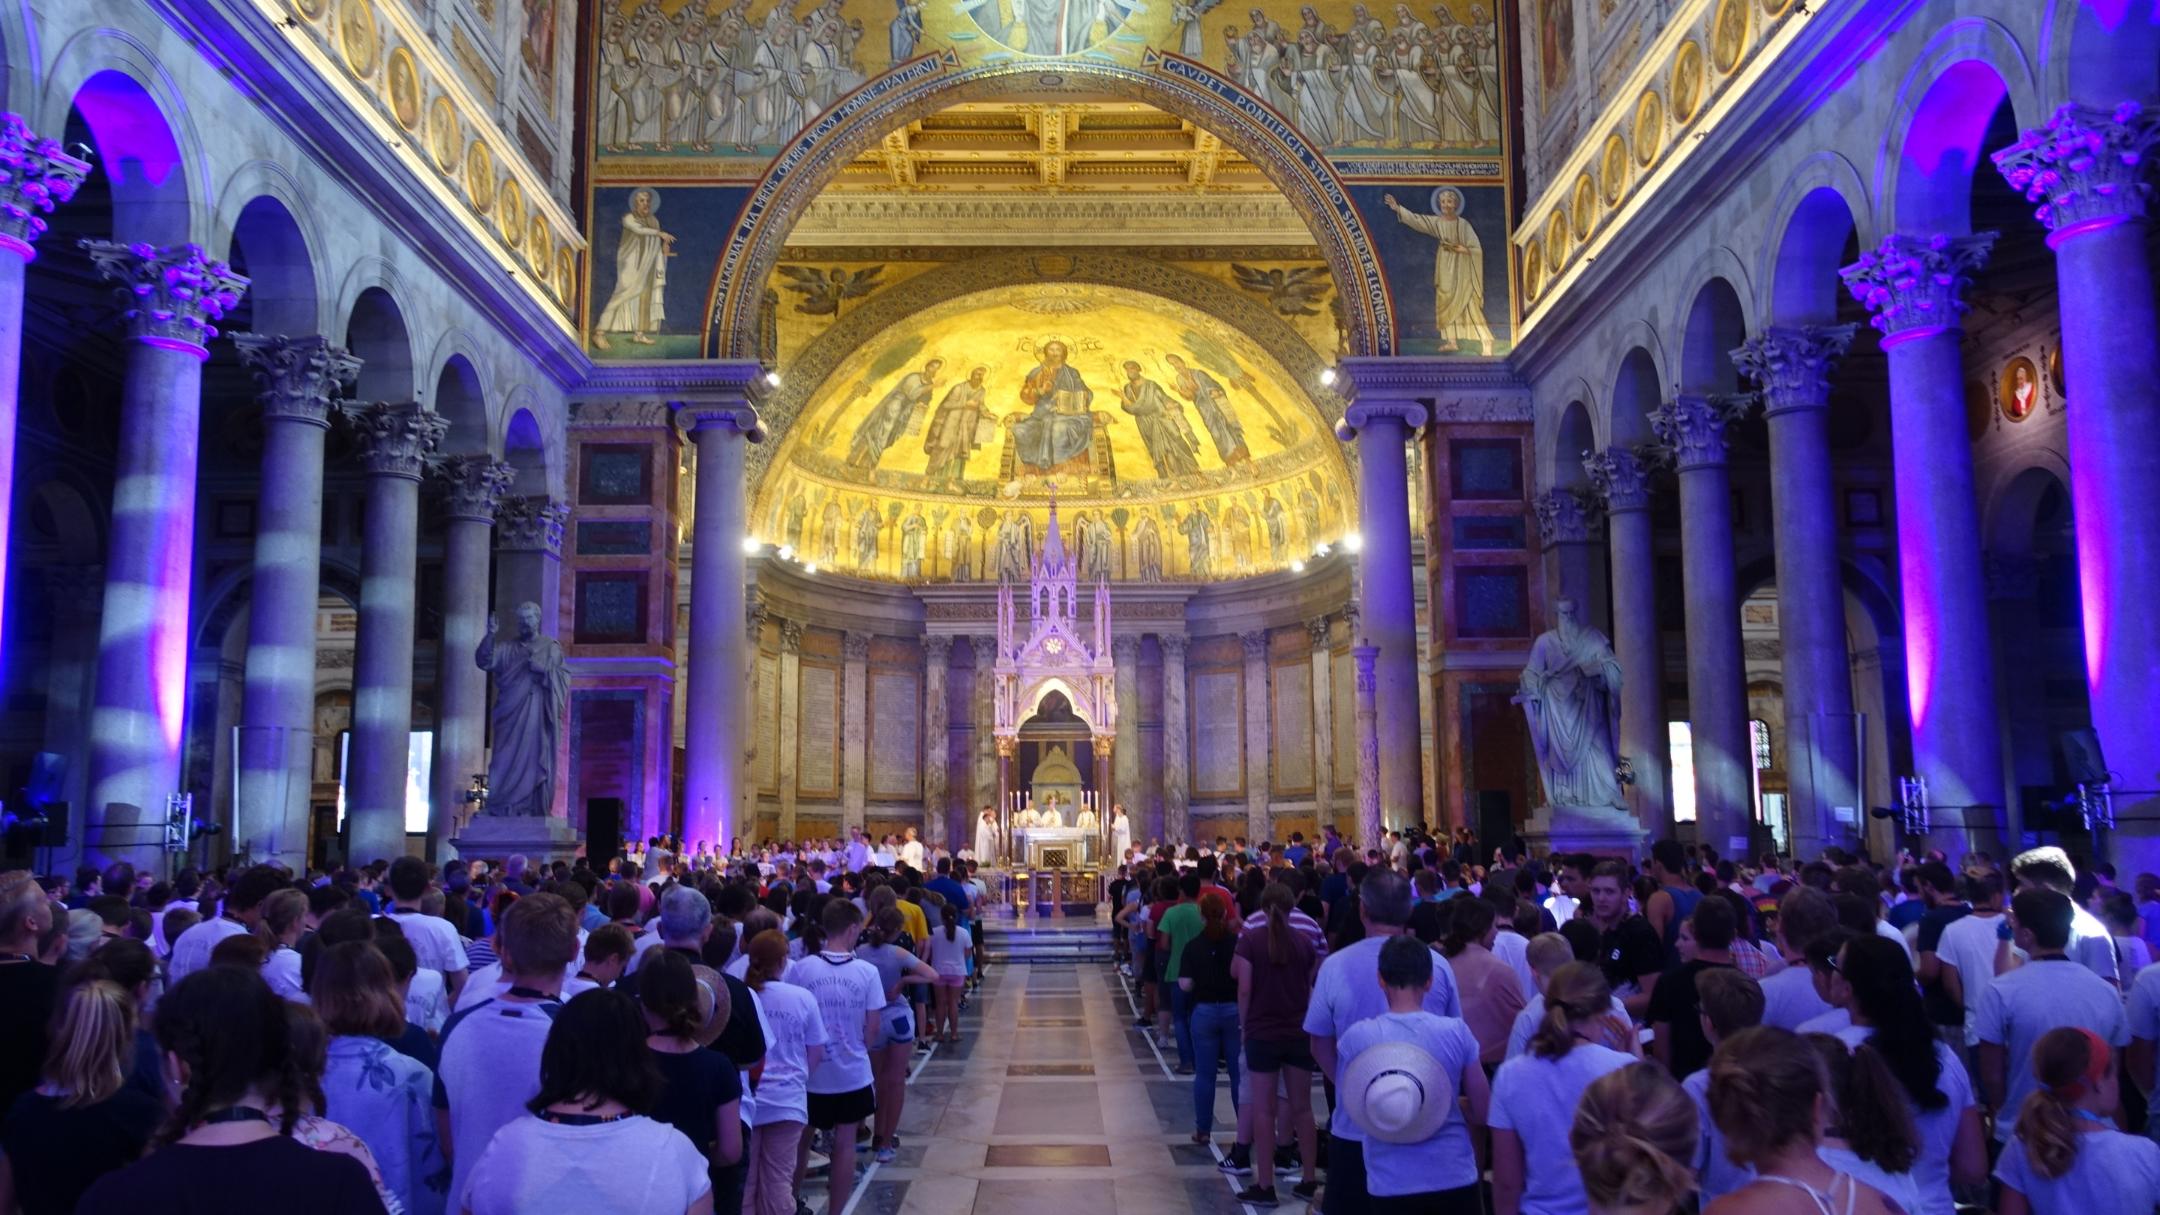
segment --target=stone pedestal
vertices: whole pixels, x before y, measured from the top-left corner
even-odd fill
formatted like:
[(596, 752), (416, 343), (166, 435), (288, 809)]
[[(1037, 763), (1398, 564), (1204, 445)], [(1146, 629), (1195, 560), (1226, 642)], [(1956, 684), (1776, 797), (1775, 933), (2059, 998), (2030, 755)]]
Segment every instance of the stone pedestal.
[(1543, 806), (1536, 810), (1522, 832), (1525, 843), (1535, 853), (1555, 853), (1582, 852), (1595, 855), (1634, 859), (1639, 857), (1648, 834), (1631, 812), (1615, 807), (1565, 807)]
[(450, 843), (459, 858), (468, 860), (483, 859), (499, 862), (513, 855), (524, 855), (535, 865), (545, 865), (557, 860), (571, 861), (583, 851), (583, 844), (578, 832), (564, 819), (553, 817), (508, 817), (483, 814), (472, 819)]

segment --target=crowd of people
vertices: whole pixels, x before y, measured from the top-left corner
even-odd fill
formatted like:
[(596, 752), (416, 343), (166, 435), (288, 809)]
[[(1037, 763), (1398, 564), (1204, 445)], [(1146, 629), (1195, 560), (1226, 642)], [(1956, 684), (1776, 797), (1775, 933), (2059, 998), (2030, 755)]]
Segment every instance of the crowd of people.
[[(2160, 1202), (2160, 1115), (2147, 1122), (2160, 1032), (2160, 878), (2143, 874), (2127, 889), (2105, 863), (2080, 868), (2057, 846), (2031, 848), (2002, 865), (1987, 855), (1900, 857), (1883, 866), (1833, 848), (1805, 865), (1774, 855), (1734, 860), (1665, 839), (1643, 861), (1572, 854), (1475, 862), (1472, 840), (1407, 830), (1357, 849), (1333, 834), (1279, 848), (1236, 840), (1145, 851), (1120, 870), (1111, 894), (1122, 970), (1132, 985), (1136, 1025), (1193, 1085), (1194, 1143), (1214, 1145), (1224, 1172), (1252, 1178), (1236, 1197), (1251, 1207), (1313, 1202), (1328, 1214), (1557, 1215), (1715, 1208), (1715, 1215), (1953, 1215), (1960, 1206), (2012, 1215), (2149, 1215)], [(1213, 1124), (1224, 1082), (1237, 1120), (1227, 1145)]]
[[(2146, 1215), (2160, 1205), (2160, 1153), (2147, 1118), (2160, 1033), (2160, 877), (2117, 888), (2114, 871), (2041, 846), (2010, 859), (1900, 856), (1887, 867), (1835, 850), (1802, 865), (1771, 855), (1750, 863), (1660, 840), (1643, 862), (1575, 854), (1476, 863), (1472, 840), (1406, 830), (1357, 848), (1338, 837), (1133, 848), (1107, 885), (1119, 957), (1142, 1032), (1192, 1085), (1193, 1142), (1211, 1147), (1255, 1208), (1302, 1200), (1332, 1215), (1651, 1215), (1712, 1207), (1717, 1215), (1952, 1215), (1961, 1206), (2017, 1215)], [(862, 1170), (896, 1155), (911, 1059), (960, 1035), (960, 1010), (983, 975), (977, 943), (999, 879), (966, 857), (857, 840), (705, 857), (658, 837), (601, 865), (397, 861), (298, 875), (268, 864), (160, 881), (119, 864), (66, 877), (0, 877), (0, 1213), (256, 1210), (303, 1201), (326, 1212), (520, 1212), (592, 1195), (606, 1210), (804, 1215), (807, 1190), (845, 1212)], [(1235, 1121), (1215, 1126), (1225, 1083)]]
[(65, 877), (0, 876), (0, 1215), (309, 1209), (323, 1214), (504, 1215), (588, 1200), (605, 1211), (807, 1215), (806, 1186), (839, 1213), (870, 1163), (894, 1159), (911, 1058), (960, 1035), (959, 1011), (983, 975), (975, 945), (990, 888), (973, 866), (945, 855), (928, 868), (835, 863), (697, 865), (661, 839), (605, 865), (397, 861), (300, 875), (272, 865), (155, 880), (122, 863)]

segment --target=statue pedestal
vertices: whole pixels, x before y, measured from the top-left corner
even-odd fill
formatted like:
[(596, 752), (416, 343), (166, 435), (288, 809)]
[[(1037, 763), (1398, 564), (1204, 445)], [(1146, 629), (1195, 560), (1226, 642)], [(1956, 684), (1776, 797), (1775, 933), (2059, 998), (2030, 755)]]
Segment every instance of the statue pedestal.
[(1547, 806), (1538, 808), (1522, 832), (1525, 842), (1534, 850), (1559, 853), (1582, 852), (1602, 856), (1637, 858), (1648, 834), (1632, 813), (1615, 807), (1586, 807)]
[(565, 819), (553, 817), (514, 817), (482, 814), (472, 819), (451, 843), (460, 857), (467, 860), (483, 858), (500, 861), (512, 855), (525, 855), (534, 865), (573, 860), (582, 848), (583, 842), (578, 833)]

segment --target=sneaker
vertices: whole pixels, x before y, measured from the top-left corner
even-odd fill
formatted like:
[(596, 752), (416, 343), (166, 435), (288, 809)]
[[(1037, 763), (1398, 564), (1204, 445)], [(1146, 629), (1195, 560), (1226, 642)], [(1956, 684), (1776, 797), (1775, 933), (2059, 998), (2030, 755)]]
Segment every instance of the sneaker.
[(1298, 1162), (1295, 1148), (1278, 1148), (1274, 1154), (1275, 1167), (1279, 1170), (1293, 1170), (1297, 1167)]
[(1248, 1206), (1273, 1208), (1280, 1204), (1275, 1187), (1271, 1186), (1263, 1187), (1255, 1184), (1246, 1187), (1235, 1195), (1235, 1200)]
[(1293, 1188), (1292, 1194), (1299, 1199), (1311, 1203), (1317, 1198), (1321, 1187), (1321, 1180), (1317, 1177), (1308, 1177)]
[(890, 1164), (896, 1159), (896, 1149), (890, 1145), (876, 1150), (874, 1160), (880, 1164)]
[(1237, 1145), (1218, 1162), (1218, 1169), (1227, 1174), (1238, 1175), (1252, 1173), (1252, 1168), (1249, 1157), (1249, 1150), (1243, 1145)]

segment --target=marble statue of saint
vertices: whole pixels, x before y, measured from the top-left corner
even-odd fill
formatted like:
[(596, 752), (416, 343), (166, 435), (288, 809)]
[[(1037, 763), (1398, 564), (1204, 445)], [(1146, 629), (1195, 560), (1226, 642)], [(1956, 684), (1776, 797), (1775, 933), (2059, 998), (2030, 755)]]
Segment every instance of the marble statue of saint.
[(1607, 637), (1579, 621), (1576, 601), (1565, 596), (1556, 603), (1557, 625), (1535, 639), (1514, 700), (1524, 708), (1549, 806), (1589, 808), (1625, 808), (1616, 774), (1622, 677), (1618, 660)]
[(851, 468), (866, 469), (875, 467), (889, 448), (908, 432), (917, 413), (926, 407), (934, 389), (937, 374), (944, 360), (933, 358), (926, 361), (920, 370), (907, 373), (880, 401), (858, 425), (849, 448), (847, 463)]
[(517, 608), (519, 631), (516, 640), (498, 641), (498, 622), (491, 615), (487, 633), (475, 651), (475, 663), (494, 677), (495, 687), (486, 815), (514, 817), (545, 817), (552, 807), (557, 749), (569, 693), (569, 680), (560, 644), (540, 633), (540, 606), (528, 601)]
[(1039, 364), (1028, 374), (1020, 390), (1020, 400), (1031, 411), (1011, 423), (1017, 461), (1031, 471), (1050, 472), (1071, 461), (1087, 457), (1093, 440), (1095, 423), (1089, 408), (1094, 395), (1079, 371), (1067, 361), (1068, 351), (1064, 341), (1050, 340), (1041, 347)]

